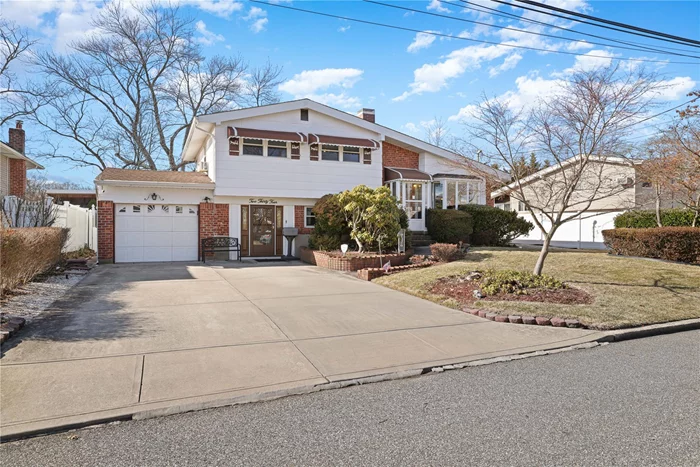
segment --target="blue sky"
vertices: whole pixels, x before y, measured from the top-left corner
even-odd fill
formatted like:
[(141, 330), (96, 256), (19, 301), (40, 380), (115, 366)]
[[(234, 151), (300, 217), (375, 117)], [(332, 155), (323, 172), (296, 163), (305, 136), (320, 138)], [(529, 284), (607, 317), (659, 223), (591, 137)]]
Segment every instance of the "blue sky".
[[(564, 79), (573, 68), (605, 64), (615, 57), (633, 57), (664, 61), (700, 61), (655, 53), (627, 50), (548, 38), (408, 12), (359, 1), (277, 1), (278, 4), (397, 25), (422, 31), (433, 31), (453, 36), (448, 38), (395, 30), (292, 11), (277, 7), (232, 0), (179, 0), (183, 13), (195, 19), (198, 32), (197, 38), (206, 54), (239, 54), (253, 66), (267, 61), (284, 66), (285, 81), (280, 88), (282, 100), (310, 97), (352, 113), (363, 107), (375, 108), (379, 123), (423, 138), (426, 123), (435, 118), (446, 120), (455, 136), (460, 134), (459, 116), (484, 93), (490, 96), (507, 96), (515, 106), (527, 106), (549, 91), (557, 80)], [(609, 19), (700, 40), (700, 1), (611, 1), (547, 0), (550, 4)], [(42, 42), (42, 46), (69, 52), (68, 43), (89, 31), (89, 19), (103, 6), (102, 2), (76, 1), (1, 1), (0, 7), (4, 16), (30, 29)], [(514, 19), (509, 20), (431, 0), (391, 3), (399, 6), (472, 20), (580, 39), (587, 39), (572, 32), (548, 28)], [(670, 86), (658, 99), (662, 110), (685, 102), (685, 93), (700, 87), (700, 65), (683, 65), (667, 63), (646, 63), (648, 67), (658, 70)], [(499, 4), (489, 0), (473, 0), (478, 4), (583, 32), (661, 47), (689, 48), (556, 19)], [(48, 179), (90, 182), (96, 174), (92, 169), (71, 167), (65, 163), (44, 160)], [(558, 50), (589, 55), (575, 56), (500, 47), (461, 40), (458, 36), (482, 40)], [(24, 126), (31, 141), (33, 126), (29, 123)], [(640, 136), (651, 130), (646, 124), (640, 131)], [(7, 127), (1, 132), (6, 139)], [(654, 123), (660, 123), (668, 114)]]

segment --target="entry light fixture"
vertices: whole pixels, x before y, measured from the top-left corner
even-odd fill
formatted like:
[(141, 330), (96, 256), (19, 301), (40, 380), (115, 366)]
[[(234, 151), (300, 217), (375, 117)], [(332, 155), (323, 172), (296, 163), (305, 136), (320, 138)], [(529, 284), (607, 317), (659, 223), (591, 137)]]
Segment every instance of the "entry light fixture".
[(163, 198), (158, 195), (158, 194), (154, 192), (146, 197), (144, 200), (148, 200), (149, 198), (154, 201), (159, 200), (163, 201)]

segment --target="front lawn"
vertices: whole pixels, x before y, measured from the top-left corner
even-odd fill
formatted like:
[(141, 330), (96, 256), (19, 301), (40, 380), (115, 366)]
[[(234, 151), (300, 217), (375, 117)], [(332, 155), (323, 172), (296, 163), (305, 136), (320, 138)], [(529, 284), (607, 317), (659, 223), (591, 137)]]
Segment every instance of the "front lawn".
[[(569, 304), (516, 301), (497, 301), (477, 300), (473, 306), (504, 314), (516, 314), (577, 319), (587, 326), (603, 329), (637, 326), (700, 317), (700, 267), (649, 260), (610, 256), (602, 253), (576, 252), (550, 252), (543, 271), (571, 287), (582, 289), (593, 297), (591, 303)], [(477, 248), (467, 255), (465, 260), (377, 278), (376, 283), (454, 308), (462, 307), (458, 301), (444, 295), (438, 295), (430, 291), (440, 278), (463, 275), (476, 270), (497, 269), (532, 270), (539, 252), (507, 248)]]

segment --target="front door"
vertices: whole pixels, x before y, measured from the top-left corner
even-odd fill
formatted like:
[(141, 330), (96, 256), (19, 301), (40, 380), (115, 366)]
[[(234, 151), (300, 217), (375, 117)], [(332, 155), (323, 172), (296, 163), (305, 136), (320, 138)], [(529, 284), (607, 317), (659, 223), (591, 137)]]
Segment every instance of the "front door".
[(251, 256), (274, 256), (275, 252), (275, 241), (276, 237), (275, 224), (275, 206), (256, 206), (254, 205), (250, 207), (251, 213), (250, 237), (251, 247)]
[(419, 182), (413, 182), (407, 181), (403, 183), (405, 189), (404, 206), (409, 219), (409, 230), (414, 231), (425, 231), (425, 211), (423, 191), (424, 184)]

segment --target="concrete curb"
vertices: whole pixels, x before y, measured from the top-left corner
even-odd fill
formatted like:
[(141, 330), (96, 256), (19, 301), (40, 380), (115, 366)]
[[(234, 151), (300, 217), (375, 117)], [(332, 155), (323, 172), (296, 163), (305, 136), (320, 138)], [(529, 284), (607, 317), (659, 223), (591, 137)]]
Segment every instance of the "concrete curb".
[(598, 339), (597, 342), (617, 342), (627, 340), (654, 336), (673, 333), (700, 329), (700, 318), (692, 319), (632, 328), (607, 331), (606, 335)]
[(0, 325), (0, 345), (5, 343), (11, 337), (15, 335), (19, 330), (23, 328), (26, 322), (25, 318), (8, 315), (4, 315), (3, 313), (3, 319), (7, 320)]
[(430, 366), (420, 369), (404, 370), (370, 376), (313, 385), (306, 385), (290, 388), (219, 399), (211, 401), (187, 403), (162, 408), (124, 413), (118, 415), (102, 417), (91, 421), (76, 423), (68, 423), (44, 429), (29, 430), (1, 436), (0, 444), (21, 439), (124, 421), (145, 419), (196, 411), (273, 400), (289, 396), (309, 394), (317, 392), (379, 382), (411, 378), (427, 374), (434, 374), (446, 371), (506, 362), (582, 349), (588, 349), (606, 345), (612, 342), (692, 330), (700, 329), (700, 318), (628, 329), (609, 331), (602, 336), (590, 342), (545, 350), (532, 351), (438, 366)]
[(547, 317), (509, 314), (508, 315), (491, 312), (485, 309), (479, 309), (467, 307), (463, 307), (462, 311), (473, 315), (488, 319), (492, 321), (504, 323), (532, 325), (547, 326), (575, 328), (580, 328), (589, 329), (576, 319), (567, 319), (556, 317), (551, 318)]

